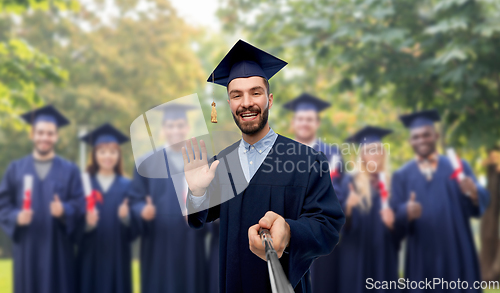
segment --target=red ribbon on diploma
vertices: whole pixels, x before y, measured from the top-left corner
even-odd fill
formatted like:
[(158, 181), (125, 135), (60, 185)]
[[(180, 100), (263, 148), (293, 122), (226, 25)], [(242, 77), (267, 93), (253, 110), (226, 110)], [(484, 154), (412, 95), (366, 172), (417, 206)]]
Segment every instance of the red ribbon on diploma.
[(458, 181), (459, 174), (463, 172), (463, 169), (462, 162), (458, 156), (457, 155), (457, 160), (459, 167), (453, 171), (453, 172), (450, 177), (452, 179), (456, 179)]
[(31, 190), (26, 190), (24, 194), (23, 203), (23, 210), (29, 210), (31, 207)]
[(86, 197), (87, 203), (87, 211), (90, 211), (94, 209), (95, 207), (96, 202), (103, 203), (102, 194), (98, 191), (93, 189), (90, 195)]
[(339, 176), (340, 175), (336, 168), (335, 168), (331, 170), (330, 171), (330, 178), (332, 179)]
[(383, 181), (379, 180), (378, 185), (382, 201), (382, 202), (386, 202), (388, 197), (388, 192), (385, 185)]

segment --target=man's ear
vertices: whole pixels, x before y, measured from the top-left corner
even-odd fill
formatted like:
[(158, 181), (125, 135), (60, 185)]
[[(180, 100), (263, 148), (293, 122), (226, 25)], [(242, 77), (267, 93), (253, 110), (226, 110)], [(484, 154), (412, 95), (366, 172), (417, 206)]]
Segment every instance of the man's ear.
[(269, 104), (268, 109), (272, 109), (271, 108), (273, 104), (273, 100), (274, 98), (272, 93), (270, 93), (268, 99)]
[(34, 136), (34, 127), (32, 126), (29, 133), (29, 139), (32, 140), (33, 140)]

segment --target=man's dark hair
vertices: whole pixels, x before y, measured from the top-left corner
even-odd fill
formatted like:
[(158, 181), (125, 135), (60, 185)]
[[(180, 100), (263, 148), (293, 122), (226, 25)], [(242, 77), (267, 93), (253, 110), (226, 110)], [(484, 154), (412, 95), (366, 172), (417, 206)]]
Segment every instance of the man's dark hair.
[(268, 80), (265, 78), (263, 78), (264, 82), (266, 86), (267, 95), (269, 96), (270, 94), (270, 86)]

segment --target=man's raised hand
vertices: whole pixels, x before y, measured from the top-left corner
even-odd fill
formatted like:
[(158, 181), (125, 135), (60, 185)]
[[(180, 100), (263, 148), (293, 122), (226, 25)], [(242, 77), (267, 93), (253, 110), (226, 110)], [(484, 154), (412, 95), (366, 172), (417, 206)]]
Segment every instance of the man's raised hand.
[(203, 196), (207, 188), (210, 184), (214, 177), (216, 169), (220, 161), (215, 160), (210, 167), (208, 166), (206, 145), (203, 140), (200, 140), (201, 152), (201, 156), (196, 137), (191, 139), (187, 141), (187, 151), (185, 147), (182, 148), (182, 152), (184, 163), (184, 171), (186, 180), (189, 188), (194, 196)]

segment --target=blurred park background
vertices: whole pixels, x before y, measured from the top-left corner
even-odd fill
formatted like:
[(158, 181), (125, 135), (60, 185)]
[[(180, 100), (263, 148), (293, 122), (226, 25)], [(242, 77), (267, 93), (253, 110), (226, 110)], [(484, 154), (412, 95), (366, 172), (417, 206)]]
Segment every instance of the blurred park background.
[[(284, 103), (305, 91), (331, 102), (333, 106), (322, 114), (322, 124), (319, 135), (325, 142), (341, 144), (349, 134), (368, 123), (394, 129), (395, 133), (388, 138), (393, 170), (414, 157), (407, 141), (407, 133), (398, 120), (398, 115), (415, 110), (434, 108), (439, 110), (444, 120), (438, 125), (442, 136), (441, 149), (451, 146), (470, 163), (491, 194), (491, 205), (481, 221), (472, 222), (480, 254), (483, 279), (500, 280), (499, 226), (500, 168), (500, 0), (318, 0), (312, 1), (210, 0), (138, 0), (0, 0), (0, 176), (10, 162), (31, 152), (28, 127), (18, 118), (19, 114), (45, 104), (55, 104), (73, 123), (61, 130), (57, 153), (80, 164), (87, 161), (80, 154), (79, 133), (109, 121), (127, 133), (131, 122), (142, 113), (157, 105), (194, 93), (200, 97), (209, 130), (236, 130), (226, 102), (225, 88), (206, 84), (206, 78), (237, 39), (243, 39), (289, 62), (288, 67), (270, 81), (275, 100), (269, 123), (277, 133), (293, 137), (290, 127), (291, 114), (281, 108)], [(0, 292), (10, 292), (10, 246), (8, 238), (0, 233)], [(220, 124), (209, 124), (211, 99), (217, 103)], [(124, 148), (126, 173), (132, 175), (133, 157), (129, 145)]]

